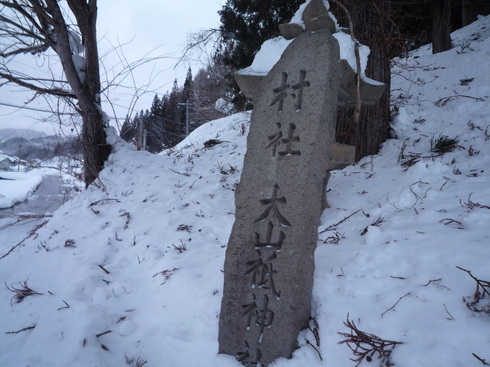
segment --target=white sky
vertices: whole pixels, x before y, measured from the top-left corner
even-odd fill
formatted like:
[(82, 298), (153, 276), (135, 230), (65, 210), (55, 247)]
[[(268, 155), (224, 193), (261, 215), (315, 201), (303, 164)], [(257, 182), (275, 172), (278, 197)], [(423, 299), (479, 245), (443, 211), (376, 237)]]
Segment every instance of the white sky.
[[(176, 1), (164, 0), (143, 0), (136, 2), (132, 0), (98, 0), (98, 20), (99, 52), (101, 56), (117, 45), (134, 40), (123, 48), (124, 55), (129, 63), (137, 61), (153, 50), (147, 57), (165, 56), (165, 58), (141, 67), (135, 74), (137, 85), (144, 86), (151, 80), (151, 84), (147, 89), (155, 91), (160, 95), (171, 89), (175, 78), (179, 79), (179, 85), (183, 84), (189, 64), (183, 64), (174, 69), (176, 63), (179, 59), (186, 44), (188, 33), (208, 28), (215, 28), (219, 26), (218, 10), (225, 4), (226, 0), (180, 0)], [(0, 106), (0, 129), (9, 128), (31, 128), (52, 134), (57, 130), (57, 126), (39, 121), (49, 115), (31, 111), (21, 111), (10, 107)], [(135, 92), (134, 90), (117, 90), (110, 95), (117, 106), (116, 112), (122, 123)], [(2, 86), (0, 90), (0, 102), (21, 105), (29, 99), (32, 94), (19, 93), (17, 88)], [(154, 96), (153, 92), (139, 98), (135, 110), (148, 109)], [(118, 57), (113, 53), (103, 60), (106, 68), (118, 63)], [(26, 58), (23, 62), (27, 70), (43, 66), (31, 58)], [(28, 105), (34, 108), (43, 108), (41, 102), (34, 102)], [(104, 109), (112, 118), (113, 114), (110, 106), (104, 104)], [(191, 66), (194, 76), (200, 65), (194, 62)]]

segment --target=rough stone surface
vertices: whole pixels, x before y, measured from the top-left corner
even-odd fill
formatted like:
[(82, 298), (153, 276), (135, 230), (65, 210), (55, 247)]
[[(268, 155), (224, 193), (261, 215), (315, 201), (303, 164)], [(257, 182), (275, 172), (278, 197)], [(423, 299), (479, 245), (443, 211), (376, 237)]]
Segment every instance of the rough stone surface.
[(302, 33), (288, 47), (279, 61), (260, 84), (255, 101), (241, 181), (235, 196), (236, 206), (235, 221), (228, 244), (224, 269), (225, 279), (219, 326), (219, 352), (235, 356), (247, 366), (267, 365), (280, 357), (292, 357), (299, 331), (307, 326), (310, 315), (314, 268), (314, 252), (316, 248), (324, 185), (334, 142), (339, 80), (339, 44), (327, 29)]
[(355, 163), (355, 146), (348, 145), (336, 143), (332, 144), (332, 155), (331, 159), (329, 163), (328, 170), (333, 170), (342, 169), (346, 167)]
[(234, 74), (235, 80), (239, 87), (246, 97), (252, 100), (256, 99), (257, 89), (260, 83), (265, 76), (263, 75), (257, 75), (243, 74), (239, 72)]
[(284, 38), (288, 40), (295, 38), (305, 31), (303, 29), (299, 24), (293, 23), (288, 23), (286, 24), (281, 24), (279, 25), (279, 29)]
[(302, 19), (305, 24), (305, 29), (307, 32), (314, 31), (326, 28), (332, 33), (336, 32), (336, 27), (335, 23), (330, 16), (326, 7), (323, 0), (312, 0), (306, 7), (302, 15)]
[[(341, 59), (340, 64), (341, 84), (339, 91), (338, 106), (342, 108), (352, 108), (356, 106), (357, 92), (357, 75), (356, 73), (345, 59)], [(367, 106), (372, 106), (377, 102), (386, 89), (387, 85), (370, 79), (361, 79), (360, 87), (361, 101), (362, 105)]]

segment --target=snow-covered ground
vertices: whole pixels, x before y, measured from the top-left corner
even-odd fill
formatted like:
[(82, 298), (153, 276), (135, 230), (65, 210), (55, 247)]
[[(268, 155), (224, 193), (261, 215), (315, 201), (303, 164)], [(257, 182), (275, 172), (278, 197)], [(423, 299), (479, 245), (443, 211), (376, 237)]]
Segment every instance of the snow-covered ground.
[(41, 182), (46, 171), (40, 170), (37, 169), (29, 171), (22, 171), (18, 172), (12, 171), (0, 171), (0, 209), (4, 208), (8, 208), (19, 202), (24, 201), (35, 189)]
[(83, 186), (82, 181), (75, 176), (80, 171), (80, 167), (76, 167), (77, 162), (72, 159), (64, 157), (56, 157), (44, 162), (41, 167), (32, 169), (26, 169), (23, 167), (18, 171), (0, 171), (0, 209), (9, 208), (28, 199), (34, 192), (46, 176), (59, 176), (66, 189), (76, 187), (77, 189)]
[[(305, 341), (317, 345), (311, 330), (302, 331), (293, 358), (275, 361), (274, 367), (355, 366), (354, 356), (339, 333), (351, 332), (344, 324), (348, 316), (360, 330), (399, 343), (389, 358), (397, 367), (434, 366), (481, 366), (484, 359), (490, 361), (490, 313), (470, 311), (465, 302), (472, 302), (477, 283), (461, 267), (480, 279), (490, 281), (490, 86), (490, 16), (452, 34), (456, 48), (433, 56), (427, 46), (415, 51), (394, 68), (393, 87), (394, 110), (399, 112), (392, 125), (397, 137), (386, 142), (378, 155), (367, 157), (355, 165), (333, 172), (327, 196), (331, 207), (324, 211), (319, 232), (312, 311), (319, 327), (319, 353)], [(38, 293), (21, 299), (6, 287), (0, 287), (0, 366), (63, 367), (113, 366), (240, 367), (233, 357), (216, 354), (225, 249), (234, 219), (234, 189), (240, 179), (250, 115), (246, 112), (205, 124), (174, 149), (156, 157), (119, 141), (102, 175), (99, 187), (92, 187), (62, 206), (45, 226), (14, 250), (0, 247), (0, 281), (13, 290), (26, 286)], [(431, 144), (441, 136), (459, 140), (454, 150), (441, 155), (431, 152)], [(364, 359), (360, 366), (379, 365), (376, 353), (371, 363)], [(480, 309), (490, 303), (488, 295), (475, 306)], [(204, 144), (217, 139), (220, 144)]]

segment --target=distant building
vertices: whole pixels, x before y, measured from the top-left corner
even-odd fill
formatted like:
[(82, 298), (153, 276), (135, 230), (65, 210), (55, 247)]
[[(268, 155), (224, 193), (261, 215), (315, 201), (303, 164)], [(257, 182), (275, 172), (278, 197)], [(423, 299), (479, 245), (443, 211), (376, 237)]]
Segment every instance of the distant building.
[(12, 166), (16, 165), (17, 162), (8, 157), (2, 156), (0, 156), (0, 170), (4, 171), (8, 171), (10, 170)]

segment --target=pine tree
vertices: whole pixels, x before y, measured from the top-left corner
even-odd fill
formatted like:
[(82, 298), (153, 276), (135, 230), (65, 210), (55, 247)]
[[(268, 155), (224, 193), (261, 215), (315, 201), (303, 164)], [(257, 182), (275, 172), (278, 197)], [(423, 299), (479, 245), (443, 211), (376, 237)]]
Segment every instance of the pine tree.
[(182, 140), (185, 136), (185, 125), (183, 129), (181, 122), (181, 109), (178, 105), (181, 99), (181, 95), (180, 90), (178, 86), (177, 80), (174, 80), (173, 86), (168, 98), (165, 114), (166, 115), (165, 120), (164, 128), (166, 136), (165, 137), (165, 141), (168, 142), (168, 146), (172, 147)]
[(225, 56), (225, 63), (233, 66), (239, 69), (249, 66), (252, 62), (255, 55), (264, 41), (279, 35), (279, 24), (289, 22), (292, 17), (299, 6), (305, 0), (228, 0), (219, 13), (221, 21), (220, 31), (225, 45), (223, 52)]
[[(181, 93), (181, 99), (180, 103), (185, 103), (185, 104), (189, 103), (189, 106), (180, 105), (181, 109), (180, 121), (182, 126), (184, 126), (184, 133), (186, 132), (187, 128), (186, 129), (187, 119), (187, 113), (189, 113), (189, 128), (192, 132), (192, 128), (196, 126), (195, 125), (192, 118), (194, 110), (193, 105), (194, 107), (194, 92), (192, 71), (189, 66), (187, 73), (182, 92)], [(189, 111), (186, 111), (188, 107)]]
[(157, 117), (158, 116), (161, 114), (162, 103), (160, 99), (157, 94), (155, 94), (150, 111), (150, 115), (153, 116)]
[[(222, 41), (220, 47), (216, 52), (218, 56), (225, 65), (233, 67), (233, 71), (247, 67), (252, 63), (263, 42), (279, 35), (279, 24), (289, 22), (303, 0), (228, 0), (219, 13), (221, 22), (220, 31)], [(234, 80), (232, 72), (226, 76), (233, 92), (232, 101), (237, 111), (253, 108), (251, 102), (243, 95)]]
[(161, 117), (162, 113), (162, 103), (158, 96), (159, 95), (155, 95), (151, 108), (145, 122), (146, 138), (146, 146), (147, 150), (153, 153), (158, 153), (162, 151), (164, 147), (164, 142), (163, 138), (164, 134), (164, 122)]
[(192, 102), (194, 98), (193, 93), (193, 79), (191, 67), (189, 67), (187, 73), (183, 88), (182, 95), (182, 99), (184, 102), (188, 99), (191, 103)]

